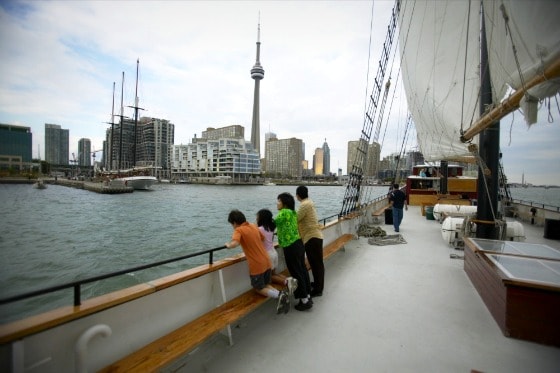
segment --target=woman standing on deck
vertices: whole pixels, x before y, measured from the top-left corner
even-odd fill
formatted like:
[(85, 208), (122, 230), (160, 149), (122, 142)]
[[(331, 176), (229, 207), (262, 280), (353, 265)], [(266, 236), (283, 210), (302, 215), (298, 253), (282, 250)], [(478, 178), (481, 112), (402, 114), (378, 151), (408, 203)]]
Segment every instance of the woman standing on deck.
[(298, 232), (298, 227), (297, 214), (295, 210), (295, 199), (290, 193), (281, 193), (277, 198), (277, 207), (279, 212), (274, 221), (276, 225), (279, 246), (283, 248), (286, 265), (290, 273), (298, 282), (298, 286), (294, 294), (295, 298), (299, 299), (299, 303), (295, 307), (296, 310), (301, 311), (307, 310), (311, 308), (313, 304), (310, 294), (311, 291), (309, 274), (305, 265), (305, 249)]

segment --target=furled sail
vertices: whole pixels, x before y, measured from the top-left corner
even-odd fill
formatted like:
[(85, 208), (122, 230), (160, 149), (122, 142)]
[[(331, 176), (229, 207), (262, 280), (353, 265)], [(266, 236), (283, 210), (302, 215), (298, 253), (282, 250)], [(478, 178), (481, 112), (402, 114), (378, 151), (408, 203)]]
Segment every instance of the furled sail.
[[(426, 160), (433, 161), (458, 158), (470, 155), (467, 144), (461, 142), (462, 133), (479, 120), (479, 66), (480, 2), (459, 0), (445, 1), (411, 0), (403, 2), (399, 22), (399, 43), (403, 80), (409, 108), (415, 123), (420, 148)], [(506, 0), (484, 1), (484, 6), (494, 100), (500, 102), (514, 90), (523, 87), (523, 82), (527, 82), (558, 61), (560, 54), (560, 27), (556, 17), (560, 12), (560, 2), (544, 0), (530, 1)], [(525, 101), (535, 101), (557, 94), (559, 90), (559, 79), (554, 77), (528, 91), (536, 99), (526, 96)]]

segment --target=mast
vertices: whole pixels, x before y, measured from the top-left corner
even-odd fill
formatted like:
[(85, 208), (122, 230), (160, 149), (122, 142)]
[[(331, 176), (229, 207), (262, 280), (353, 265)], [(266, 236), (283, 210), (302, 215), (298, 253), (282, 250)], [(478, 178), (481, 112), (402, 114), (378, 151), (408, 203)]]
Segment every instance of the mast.
[(139, 110), (145, 110), (142, 108), (138, 107), (139, 102), (138, 93), (139, 68), (139, 59), (138, 57), (137, 62), (136, 76), (135, 101), (134, 106), (127, 106), (134, 109), (134, 129), (133, 148), (133, 152), (132, 167), (136, 167), (136, 154), (137, 138), (138, 118)]
[(122, 159), (123, 145), (123, 137), (124, 115), (123, 99), (124, 89), (124, 70), (122, 73), (121, 98), (121, 104), (120, 125), (120, 129), (119, 150), (118, 169), (120, 173), (120, 171), (122, 163), (121, 164)]
[(355, 159), (351, 170), (348, 170), (349, 178), (346, 188), (341, 211), (339, 217), (347, 215), (353, 212), (360, 206), (361, 186), (368, 149), (374, 123), (374, 118), (376, 114), (383, 83), (396, 28), (400, 10), (400, 1), (396, 1), (392, 13), (385, 41), (383, 47), (374, 84), (365, 116), (361, 133), (357, 148)]
[(107, 124), (111, 124), (110, 146), (108, 146), (108, 169), (111, 170), (113, 166), (112, 157), (114, 157), (113, 151), (114, 137), (114, 115), (115, 93), (115, 82), (113, 82), (113, 88), (112, 105), (111, 122)]
[[(493, 223), (496, 219), (498, 204), (499, 162), (499, 154), (500, 122), (496, 121), (479, 134), (479, 154), (482, 159), (492, 174), (488, 175), (483, 172), (482, 165), (479, 166), (477, 187), (478, 191), (477, 212), (478, 220), (485, 221), (488, 223), (477, 224), (476, 237), (480, 238), (497, 239), (496, 227)], [(484, 10), (481, 4), (482, 18), (481, 30), (480, 73), (481, 78), (480, 101), (480, 112), (481, 116), (493, 102), (490, 72), (484, 16)]]

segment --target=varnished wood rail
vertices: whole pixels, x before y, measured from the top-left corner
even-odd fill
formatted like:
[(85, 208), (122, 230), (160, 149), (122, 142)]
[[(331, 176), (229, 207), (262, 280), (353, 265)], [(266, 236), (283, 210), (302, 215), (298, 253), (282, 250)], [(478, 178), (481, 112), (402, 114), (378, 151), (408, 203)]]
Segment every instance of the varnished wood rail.
[[(216, 333), (245, 316), (266, 302), (269, 298), (264, 297), (251, 289), (235, 298), (221, 305), (175, 330), (101, 370), (100, 372), (151, 372), (158, 371), (195, 348)], [(328, 258), (342, 248), (349, 241), (355, 237), (351, 234), (344, 234), (323, 248), (324, 259)]]

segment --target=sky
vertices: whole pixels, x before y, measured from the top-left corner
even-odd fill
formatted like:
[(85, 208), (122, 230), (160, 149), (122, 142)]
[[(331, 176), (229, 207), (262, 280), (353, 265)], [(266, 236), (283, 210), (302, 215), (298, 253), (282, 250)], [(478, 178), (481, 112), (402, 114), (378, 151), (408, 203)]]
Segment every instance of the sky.
[[(70, 132), (70, 153), (78, 154), (78, 139), (90, 138), (94, 150), (100, 150), (111, 118), (114, 82), (116, 86), (115, 113), (120, 112), (122, 73), (125, 73), (123, 102), (125, 116), (132, 117), (134, 100), (136, 61), (140, 60), (138, 91), (139, 106), (146, 109), (141, 115), (170, 120), (175, 126), (175, 144), (186, 144), (209, 127), (217, 128), (237, 124), (245, 126), (245, 138), (249, 141), (252, 119), (254, 80), (249, 76), (256, 59), (257, 26), (260, 20), (261, 62), (266, 74), (260, 85), (261, 154), (264, 154), (264, 133), (271, 131), (281, 139), (294, 137), (302, 139), (306, 147), (305, 157), (311, 164), (313, 151), (327, 141), (331, 152), (331, 173), (340, 168), (346, 174), (347, 142), (360, 139), (367, 103), (393, 5), (393, 0), (372, 1), (103, 1), (12, 1), (0, 0), (0, 123), (29, 126), (33, 134), (33, 157), (44, 159), (44, 123), (57, 124)], [(546, 107), (542, 107), (538, 124), (528, 130), (519, 113), (502, 120), (501, 141), (504, 167), (510, 183), (524, 181), (536, 184), (560, 184), (559, 108), (554, 100), (550, 106), (554, 122), (548, 124)], [(379, 141), (382, 145), (382, 157), (401, 150), (407, 111), (404, 93), (398, 88), (390, 101), (391, 114), (383, 128)], [(418, 150), (413, 129), (405, 143), (407, 150)]]

